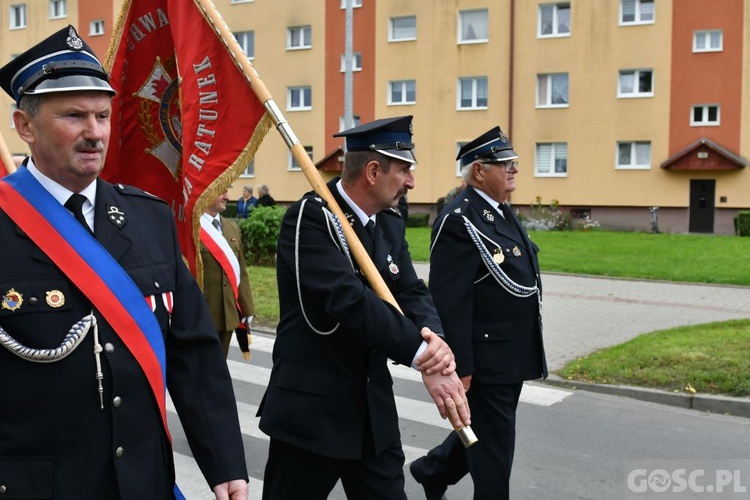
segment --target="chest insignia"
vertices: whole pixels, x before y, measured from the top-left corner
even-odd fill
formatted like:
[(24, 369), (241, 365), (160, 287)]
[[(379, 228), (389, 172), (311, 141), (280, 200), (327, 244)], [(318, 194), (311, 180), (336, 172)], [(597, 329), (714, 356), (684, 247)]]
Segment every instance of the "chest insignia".
[(20, 308), (23, 301), (23, 296), (12, 288), (2, 297), (2, 308), (14, 311)]
[(392, 258), (391, 255), (388, 255), (387, 258), (389, 272), (394, 275), (398, 275), (400, 271), (398, 266), (394, 263)]
[(483, 211), (483, 215), (488, 222), (494, 222), (495, 218), (493, 213), (486, 209), (484, 210)]
[(518, 247), (516, 245), (512, 250), (513, 255), (516, 257), (520, 257), (522, 254), (522, 253)]
[(52, 290), (46, 292), (46, 302), (50, 307), (55, 308), (59, 308), (65, 304), (65, 297), (63, 293), (59, 290)]
[(354, 225), (354, 217), (352, 214), (346, 213), (344, 215), (347, 220), (352, 228)]
[(123, 227), (127, 221), (125, 214), (117, 207), (113, 206), (108, 206), (107, 211), (107, 217), (109, 221), (119, 228)]
[(501, 248), (496, 248), (494, 251), (493, 258), (494, 262), (499, 265), (503, 263), (505, 259), (505, 257), (503, 253)]

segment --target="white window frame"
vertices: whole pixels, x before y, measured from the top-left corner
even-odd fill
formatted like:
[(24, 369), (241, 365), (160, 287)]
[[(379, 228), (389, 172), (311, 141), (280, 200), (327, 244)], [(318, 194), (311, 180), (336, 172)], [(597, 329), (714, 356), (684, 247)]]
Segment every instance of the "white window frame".
[(67, 17), (67, 0), (49, 0), (49, 19), (61, 19)]
[[(639, 69), (631, 69), (619, 70), (618, 77), (618, 87), (617, 94), (618, 98), (635, 98), (654, 97), (654, 70), (651, 68), (641, 68)], [(650, 73), (651, 87), (651, 91), (641, 91), (640, 88), (641, 76), (646, 73)], [(628, 75), (632, 75), (633, 81), (633, 92), (625, 92), (623, 89), (623, 77)]]
[[(312, 97), (311, 86), (292, 86), (287, 88), (287, 111), (308, 111), (312, 109)], [(295, 100), (301, 104), (295, 106), (294, 103)], [(295, 93), (297, 98), (295, 99)]]
[[(718, 52), (723, 51), (723, 29), (716, 29), (714, 30), (698, 30), (694, 31), (693, 42), (693, 53), (712, 52)], [(718, 46), (714, 47), (711, 45), (712, 41), (712, 35), (714, 35), (718, 33)]]
[[(288, 151), (288, 171), (302, 171), (301, 165), (298, 164), (291, 151)], [(312, 161), (313, 159), (313, 146), (304, 146), (304, 149)]]
[[(721, 110), (719, 104), (701, 104), (691, 106), (690, 122), (690, 126), (696, 126), (700, 127), (711, 126), (720, 126), (721, 122)], [(716, 120), (712, 121), (707, 118), (711, 108), (716, 108)], [(699, 121), (695, 120), (695, 111), (700, 108), (703, 119)]]
[[(567, 177), (568, 173), (568, 167), (569, 159), (567, 142), (542, 142), (536, 143), (535, 150), (534, 177)], [(550, 171), (541, 171), (539, 167), (539, 154), (540, 148), (545, 146), (550, 146), (550, 160), (553, 162), (548, 166)], [(565, 153), (565, 172), (556, 172), (556, 164), (558, 157), (558, 150), (564, 149)]]
[[(488, 9), (472, 9), (470, 10), (463, 10), (458, 12), (457, 21), (457, 44), (468, 44), (487, 43), (489, 40), (489, 30)], [(479, 34), (475, 34), (475, 38), (471, 39), (467, 39), (464, 30), (464, 16), (468, 16), (474, 14), (479, 14), (484, 13), (483, 23), (484, 21), (484, 37)], [(477, 28), (481, 29), (483, 27), (478, 25)]]
[[(655, 8), (656, 0), (620, 0), (619, 5), (619, 25), (626, 26), (648, 24), (655, 24)], [(634, 7), (634, 21), (623, 21), (624, 11), (624, 4), (632, 2)], [(643, 10), (643, 4), (651, 4), (651, 19), (643, 19), (644, 15)]]
[[(242, 31), (234, 32), (233, 35), (237, 41), (243, 51), (249, 60), (254, 60), (255, 43), (254, 34), (254, 30), (248, 30), (246, 31)], [(252, 42), (252, 46), (250, 47), (250, 42)], [(252, 48), (252, 50), (248, 49)]]
[[(391, 17), (389, 20), (389, 36), (388, 41), (391, 42), (413, 41), (417, 39), (417, 15), (412, 15), (408, 16)], [(413, 35), (400, 36), (396, 36), (397, 33), (408, 28), (398, 27), (395, 25), (403, 21), (409, 20), (414, 19)]]
[[(362, 52), (353, 52), (353, 63), (352, 72), (358, 72), (362, 71)], [(340, 72), (346, 72), (346, 54), (341, 54), (341, 67)]]
[[(303, 26), (293, 26), (287, 28), (287, 50), (306, 50), (312, 48), (312, 32), (311, 25), (307, 25)], [(298, 42), (295, 46), (294, 43), (295, 33), (298, 38)], [(306, 42), (306, 35), (309, 40)]]
[(101, 36), (105, 34), (105, 23), (103, 19), (97, 19), (89, 22), (89, 36)]
[[(615, 162), (615, 168), (625, 170), (646, 170), (651, 169), (652, 148), (650, 141), (618, 141), (616, 145), (616, 149), (615, 153), (616, 157)], [(645, 163), (638, 163), (638, 155), (639, 147), (643, 147), (648, 146), (648, 161)], [(620, 152), (621, 147), (629, 147), (630, 151), (630, 163), (621, 163)]]
[[(364, 0), (352, 0), (352, 7), (355, 8), (361, 8), (362, 6), (362, 1)], [(346, 9), (346, 0), (341, 0), (341, 9)]]
[[(488, 108), (489, 96), (489, 82), (487, 76), (478, 76), (476, 77), (459, 77), (457, 87), (457, 110), (484, 110)], [(462, 91), (464, 82), (471, 82), (472, 87), (471, 106), (462, 107)], [(483, 79), (486, 92), (484, 99), (488, 102), (484, 105), (479, 105), (478, 102), (480, 98), (478, 91), (478, 82)]]
[[(546, 38), (569, 37), (571, 36), (571, 2), (561, 2), (559, 3), (554, 3), (540, 4), (538, 10), (538, 38)], [(552, 33), (543, 33), (542, 16), (542, 11), (551, 8), (552, 10)], [(568, 22), (567, 31), (560, 31), (559, 11), (564, 8), (566, 8), (568, 12)]]
[(239, 177), (244, 178), (254, 178), (255, 176), (255, 158), (253, 158), (248, 165), (245, 170), (241, 173)]
[[(416, 80), (412, 79), (407, 79), (405, 80), (393, 80), (388, 82), (388, 89), (387, 104), (392, 106), (405, 105), (412, 105), (416, 104)], [(410, 101), (408, 97), (410, 83), (413, 87), (414, 98)], [(393, 100), (394, 91), (401, 95), (401, 100)]]
[[(538, 74), (536, 81), (536, 90), (535, 94), (536, 98), (536, 108), (540, 109), (547, 108), (565, 108), (569, 107), (570, 97), (570, 81), (568, 73), (547, 73), (543, 74)], [(563, 75), (566, 79), (565, 89), (566, 87), (566, 102), (562, 103), (553, 103), (552, 101), (553, 81), (554, 77), (562, 77)], [(544, 89), (544, 96), (541, 95)]]
[(27, 27), (27, 7), (26, 3), (21, 3), (19, 4), (11, 4), (9, 7), (9, 30), (24, 29)]

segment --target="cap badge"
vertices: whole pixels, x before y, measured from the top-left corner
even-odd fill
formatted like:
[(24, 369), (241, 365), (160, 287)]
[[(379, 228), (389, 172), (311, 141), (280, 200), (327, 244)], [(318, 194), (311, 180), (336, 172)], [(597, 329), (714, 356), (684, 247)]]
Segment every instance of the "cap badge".
[(513, 255), (516, 257), (520, 257), (522, 254), (520, 250), (516, 245), (512, 250)]
[(485, 218), (488, 222), (494, 222), (494, 215), (488, 210), (486, 209), (482, 211)]
[(127, 221), (125, 214), (116, 206), (108, 206), (107, 213), (107, 217), (113, 224), (119, 228), (123, 227)]
[(499, 265), (503, 263), (505, 258), (501, 248), (497, 247), (499, 248), (495, 248), (494, 252), (493, 257), (494, 262)]
[(397, 265), (394, 263), (392, 258), (390, 254), (387, 257), (388, 267), (391, 274), (395, 275), (399, 274), (400, 271)]
[(23, 296), (12, 288), (2, 297), (2, 308), (12, 311), (18, 310), (23, 302)]
[(66, 40), (67, 44), (71, 49), (76, 50), (81, 50), (83, 47), (83, 42), (74, 29), (71, 25), (69, 28), (68, 36)]
[(55, 308), (59, 308), (65, 304), (65, 297), (63, 293), (59, 290), (52, 290), (46, 292), (46, 302), (50, 307)]
[(508, 138), (505, 134), (501, 133), (500, 132), (499, 138), (500, 142), (506, 144), (504, 143), (508, 143)]

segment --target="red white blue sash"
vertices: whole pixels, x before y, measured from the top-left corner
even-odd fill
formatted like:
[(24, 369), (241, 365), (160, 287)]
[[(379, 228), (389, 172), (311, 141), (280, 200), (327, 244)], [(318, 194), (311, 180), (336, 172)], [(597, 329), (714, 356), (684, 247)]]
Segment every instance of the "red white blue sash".
[(136, 359), (148, 380), (159, 407), (165, 431), (169, 434), (167, 428), (165, 394), (166, 382), (166, 365), (165, 348), (160, 326), (147, 304), (142, 293), (124, 270), (98, 241), (55, 200), (30, 173), (27, 168), (19, 168), (16, 172), (0, 180), (0, 207), (87, 297), (113, 328)]

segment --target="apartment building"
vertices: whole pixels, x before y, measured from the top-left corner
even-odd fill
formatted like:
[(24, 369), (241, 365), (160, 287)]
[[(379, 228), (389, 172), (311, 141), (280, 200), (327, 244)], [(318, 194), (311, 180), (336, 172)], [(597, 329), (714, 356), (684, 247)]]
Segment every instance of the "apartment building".
[[(522, 207), (541, 199), (543, 203), (557, 202), (577, 215), (589, 215), (607, 228), (648, 231), (652, 208), (657, 206), (661, 231), (732, 234), (735, 212), (750, 208), (750, 88), (748, 81), (750, 66), (750, 3), (746, 0), (590, 0), (551, 1), (527, 0), (351, 0), (353, 8), (351, 101), (355, 123), (404, 114), (414, 115), (417, 187), (408, 196), (413, 211), (433, 211), (436, 200), (461, 182), (455, 158), (459, 146), (498, 124), (505, 130), (521, 158), (513, 204)], [(316, 165), (327, 180), (340, 172), (343, 142), (331, 136), (344, 127), (346, 20), (346, 0), (213, 0)], [(68, 23), (74, 24), (103, 59), (122, 0), (4, 0), (0, 20), (0, 55), (3, 61)], [(310, 186), (276, 131), (270, 131), (244, 175), (236, 182), (231, 193), (237, 198), (242, 185), (267, 184), (276, 200), (291, 203)], [(6, 97), (0, 105), (0, 130), (14, 153), (24, 148), (8, 125), (12, 104)]]

